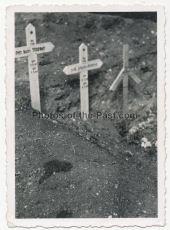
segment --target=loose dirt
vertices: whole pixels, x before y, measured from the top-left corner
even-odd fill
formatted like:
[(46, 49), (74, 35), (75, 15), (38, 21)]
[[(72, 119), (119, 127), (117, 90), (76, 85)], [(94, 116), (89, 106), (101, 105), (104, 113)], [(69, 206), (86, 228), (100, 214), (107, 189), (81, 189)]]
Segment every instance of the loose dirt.
[(111, 215), (113, 218), (120, 217), (157, 217), (157, 188), (156, 159), (155, 155), (142, 154), (139, 148), (122, 143), (116, 144), (113, 151), (109, 152), (99, 146), (88, 141), (63, 125), (54, 123), (42, 119), (32, 118), (31, 111), (16, 111), (16, 161), (15, 165), (16, 169), (16, 218), (100, 218), (106, 218)]

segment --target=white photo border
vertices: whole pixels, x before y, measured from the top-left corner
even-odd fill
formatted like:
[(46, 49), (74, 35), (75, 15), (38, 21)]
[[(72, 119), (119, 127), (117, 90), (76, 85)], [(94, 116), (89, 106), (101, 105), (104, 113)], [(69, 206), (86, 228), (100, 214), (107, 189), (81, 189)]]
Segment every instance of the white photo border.
[[(38, 226), (47, 227), (91, 227), (107, 227), (118, 226), (122, 227), (127, 226), (138, 226), (142, 227), (151, 226), (165, 226), (165, 160), (166, 156), (165, 151), (165, 127), (164, 123), (165, 119), (165, 52), (164, 48), (165, 40), (165, 18), (164, 7), (160, 5), (143, 5), (139, 4), (129, 5), (107, 5), (105, 6), (92, 4), (94, 5), (82, 5), (61, 6), (57, 5), (43, 5), (41, 6), (37, 5), (27, 6), (23, 5), (17, 6), (11, 6), (7, 8), (6, 25), (7, 25), (6, 36), (6, 40), (7, 56), (6, 60), (7, 72), (6, 81), (7, 95), (6, 100), (7, 116), (6, 120), (7, 132), (6, 143), (7, 141), (7, 184), (8, 188), (7, 195), (7, 203), (8, 207), (7, 218), (9, 228), (18, 226), (23, 227), (34, 227)], [(16, 219), (15, 216), (15, 78), (14, 53), (15, 43), (14, 34), (15, 12), (130, 12), (146, 11), (149, 12), (157, 11), (157, 89), (158, 95), (157, 99), (158, 111), (157, 121), (158, 139), (158, 203), (158, 218), (86, 218), (51, 219)]]

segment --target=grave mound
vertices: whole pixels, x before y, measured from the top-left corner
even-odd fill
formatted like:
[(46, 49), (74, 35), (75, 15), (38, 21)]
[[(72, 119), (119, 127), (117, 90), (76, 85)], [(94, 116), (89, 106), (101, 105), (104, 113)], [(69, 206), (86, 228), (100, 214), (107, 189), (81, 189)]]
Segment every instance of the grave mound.
[[(58, 119), (57, 121), (62, 122), (78, 132), (86, 138), (110, 149), (115, 143), (123, 140), (142, 145), (142, 138), (146, 138), (154, 147), (156, 140), (156, 122), (157, 76), (157, 26), (155, 22), (149, 20), (139, 19), (130, 19), (117, 16), (95, 14), (83, 13), (39, 13), (34, 14), (20, 13), (16, 15), (16, 47), (26, 46), (26, 40), (22, 33), (30, 22), (36, 28), (37, 38), (37, 43), (51, 42), (55, 47), (51, 53), (43, 53), (38, 55), (41, 107), (42, 113), (56, 113), (71, 114), (80, 112), (80, 79), (79, 74), (67, 75), (62, 71), (65, 67), (79, 62), (79, 47), (83, 42), (88, 48), (88, 61), (99, 59), (103, 62), (102, 68), (92, 70), (88, 72), (89, 96), (89, 112), (95, 114), (99, 112), (103, 114), (115, 113), (118, 114), (123, 112), (123, 96), (122, 81), (118, 86), (116, 92), (109, 91), (110, 87), (116, 78), (123, 66), (123, 44), (129, 44), (129, 67), (134, 74), (141, 80), (141, 84), (137, 84), (129, 77), (128, 106), (129, 113), (138, 114), (138, 118), (129, 120), (115, 119), (103, 119), (103, 115), (98, 119), (89, 119), (86, 121), (78, 118), (68, 119)], [(24, 90), (20, 94), (16, 96), (16, 105), (17, 109), (29, 105), (25, 98), (25, 91), (29, 87), (28, 64), (26, 59), (16, 59), (16, 86), (22, 86)], [(28, 95), (28, 100), (30, 104), (30, 98)]]

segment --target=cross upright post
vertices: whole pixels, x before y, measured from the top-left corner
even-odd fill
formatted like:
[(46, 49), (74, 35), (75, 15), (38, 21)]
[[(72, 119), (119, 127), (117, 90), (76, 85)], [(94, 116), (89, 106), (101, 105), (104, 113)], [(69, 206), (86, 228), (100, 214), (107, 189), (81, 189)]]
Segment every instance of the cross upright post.
[[(36, 53), (32, 53), (28, 56), (29, 74), (30, 85), (31, 103), (32, 107), (41, 112), (40, 97), (39, 86), (38, 69), (37, 55)], [(27, 46), (29, 47), (36, 44), (36, 36), (35, 27), (32, 26), (34, 25), (29, 24), (26, 28), (26, 34)]]
[[(85, 70), (81, 72), (80, 73), (80, 94), (81, 108), (81, 112), (88, 115), (89, 111), (89, 99), (88, 82), (88, 72), (89, 71)], [(79, 48), (79, 62), (80, 64), (85, 63), (88, 61), (88, 50), (86, 45), (85, 44), (81, 44), (81, 46)]]

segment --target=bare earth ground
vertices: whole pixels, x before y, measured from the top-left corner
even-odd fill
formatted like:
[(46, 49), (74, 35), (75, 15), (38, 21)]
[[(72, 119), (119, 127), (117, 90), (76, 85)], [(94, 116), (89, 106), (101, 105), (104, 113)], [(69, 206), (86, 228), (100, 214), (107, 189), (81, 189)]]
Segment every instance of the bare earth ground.
[[(30, 94), (27, 58), (16, 59), (15, 72), (16, 70), (15, 100), (16, 134), (15, 138), (16, 148), (15, 152), (16, 156), (15, 168), (16, 172), (16, 218), (106, 218), (110, 217), (117, 218), (132, 218), (157, 217), (157, 160), (156, 151), (144, 151), (141, 147), (141, 136), (136, 143), (129, 143), (121, 139), (117, 141), (118, 131), (115, 127), (113, 131), (113, 147), (110, 152), (85, 139), (67, 127), (67, 124), (54, 123), (44, 119), (32, 118), (32, 110), (30, 104)], [(132, 48), (131, 64), (142, 81), (143, 86), (135, 86), (133, 82), (129, 94), (131, 107), (137, 110), (141, 99), (144, 107), (153, 100), (157, 101), (153, 95), (156, 91), (156, 35), (151, 33), (156, 27), (156, 23), (143, 20), (138, 21), (115, 18), (113, 23), (111, 18), (102, 16), (84, 15), (73, 16), (69, 19), (69, 15), (52, 16), (37, 14), (19, 14), (16, 18), (16, 47), (26, 46), (25, 33), (25, 28), (30, 22), (36, 27), (37, 35), (37, 43), (50, 41), (56, 46), (52, 53), (38, 55), (41, 96), (41, 103), (47, 110), (48, 106), (53, 109), (61, 108), (71, 102), (70, 109), (75, 108), (79, 110), (80, 103), (79, 96), (79, 80), (76, 75), (75, 85), (62, 72), (65, 65), (77, 63), (78, 59), (78, 47), (82, 42), (89, 43), (89, 60), (101, 58), (104, 63), (104, 69), (94, 74), (89, 75), (89, 88), (91, 93), (90, 102), (99, 103), (100, 111), (108, 111), (106, 107), (107, 103), (101, 104), (102, 100), (107, 101), (111, 94), (106, 95), (107, 88), (119, 72), (122, 66), (122, 44), (127, 41)], [(122, 91), (121, 86), (118, 95), (114, 100), (110, 109), (121, 110), (120, 106)], [(143, 131), (147, 138), (154, 136), (154, 143), (156, 136), (156, 124), (153, 128), (146, 127)], [(68, 97), (63, 91), (63, 97), (57, 98), (59, 87), (66, 81), (64, 88), (68, 90)], [(143, 36), (135, 29), (139, 23), (141, 29), (140, 32)], [(96, 77), (99, 81), (91, 81)], [(121, 30), (124, 25), (126, 30)], [(142, 113), (146, 109), (142, 107)], [(156, 123), (156, 112), (154, 118)], [(136, 87), (136, 91), (131, 91)]]
[[(31, 110), (27, 111), (17, 111), (16, 114), (16, 209), (16, 218), (85, 218), (124, 217), (156, 217), (157, 213), (157, 195), (156, 160), (155, 156), (143, 155), (135, 148), (124, 143), (120, 143), (115, 146), (115, 152), (110, 153), (104, 149), (86, 140), (77, 134), (68, 129), (61, 124), (56, 124), (49, 121), (35, 118), (31, 118)], [(126, 150), (130, 151), (133, 155), (129, 154)]]

